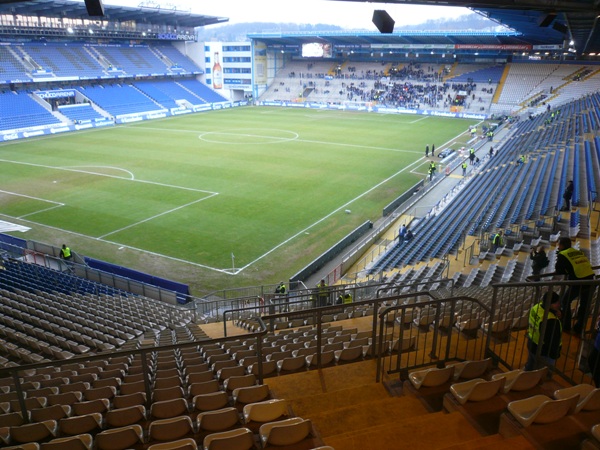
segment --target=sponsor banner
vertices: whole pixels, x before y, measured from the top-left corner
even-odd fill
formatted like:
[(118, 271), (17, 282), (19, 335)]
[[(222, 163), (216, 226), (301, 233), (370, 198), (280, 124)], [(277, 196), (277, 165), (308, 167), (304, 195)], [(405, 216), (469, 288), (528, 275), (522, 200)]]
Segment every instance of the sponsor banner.
[(205, 104), (201, 105), (198, 105), (193, 107), (193, 112), (201, 112), (211, 110), (212, 108), (210, 104)]
[(304, 103), (298, 103), (279, 101), (263, 101), (256, 104), (260, 106), (274, 106), (298, 108), (325, 109), (355, 111), (365, 111), (386, 114), (400, 114), (425, 115), (441, 117), (458, 118), (481, 120), (485, 120), (489, 117), (485, 114), (481, 114), (460, 112), (453, 112), (415, 109), (411, 109), (398, 107), (353, 105), (348, 104), (344, 105), (336, 105), (332, 104), (308, 102)]
[(11, 133), (0, 134), (0, 142), (4, 142), (40, 136), (49, 135), (92, 128), (98, 128), (113, 125), (113, 121), (109, 120), (105, 120), (92, 123), (79, 124), (48, 128), (40, 130), (22, 131)]
[(415, 50), (432, 49), (449, 50), (453, 50), (456, 46), (453, 44), (371, 44), (371, 49), (375, 50), (384, 49), (392, 49)]
[(39, 91), (34, 93), (44, 99), (64, 98), (75, 97), (76, 94), (74, 90), (51, 90), (47, 91)]
[(533, 50), (562, 50), (564, 46), (560, 45), (533, 45)]
[(192, 110), (188, 109), (175, 109), (175, 108), (171, 110), (171, 115), (175, 116), (177, 115), (188, 114), (193, 112)]
[(520, 44), (456, 44), (454, 49), (479, 50), (500, 50), (523, 51), (527, 51), (532, 49), (532, 45)]

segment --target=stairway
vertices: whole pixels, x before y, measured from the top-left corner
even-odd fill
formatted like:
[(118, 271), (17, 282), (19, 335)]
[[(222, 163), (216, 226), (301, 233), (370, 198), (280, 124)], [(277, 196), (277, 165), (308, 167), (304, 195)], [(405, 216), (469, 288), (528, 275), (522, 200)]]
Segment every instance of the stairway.
[(533, 449), (531, 445), (521, 436), (505, 440), (501, 435), (482, 436), (461, 413), (430, 412), (425, 403), (415, 395), (402, 389), (396, 389), (392, 395), (384, 384), (375, 382), (375, 362), (371, 360), (361, 362), (265, 379), (275, 397), (288, 399), (295, 416), (310, 419), (323, 442), (337, 450), (345, 450), (446, 449)]

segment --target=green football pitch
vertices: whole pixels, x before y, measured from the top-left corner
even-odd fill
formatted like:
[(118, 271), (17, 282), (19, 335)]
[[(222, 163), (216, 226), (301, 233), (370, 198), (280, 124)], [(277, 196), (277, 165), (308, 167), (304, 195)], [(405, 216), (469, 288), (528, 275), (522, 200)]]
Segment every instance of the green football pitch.
[(388, 115), (324, 110), (245, 107), (176, 117), (9, 143), (0, 146), (2, 181), (0, 189), (0, 219), (28, 226), (32, 230), (14, 235), (59, 245), (64, 241), (82, 253), (188, 283), (203, 291), (225, 286), (268, 283), (286, 279), (363, 222), (378, 219), (384, 206), (425, 176), (428, 161), (424, 158), (425, 146), (435, 144), (437, 150), (465, 145), (460, 138), (474, 121), (409, 115)]

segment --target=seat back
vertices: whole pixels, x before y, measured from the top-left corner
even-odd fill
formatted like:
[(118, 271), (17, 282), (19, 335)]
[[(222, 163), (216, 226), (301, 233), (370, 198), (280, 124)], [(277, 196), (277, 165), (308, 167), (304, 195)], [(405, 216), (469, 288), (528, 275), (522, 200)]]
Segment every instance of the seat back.
[(263, 423), (273, 421), (283, 416), (288, 415), (287, 403), (286, 400), (278, 399), (274, 399), (245, 405), (243, 409), (243, 415), (246, 423), (253, 421), (254, 422), (259, 422)]
[(9, 430), (10, 439), (16, 443), (26, 443), (42, 441), (52, 437), (56, 437), (57, 433), (57, 422), (53, 420), (10, 427)]
[(150, 423), (148, 432), (151, 440), (164, 441), (175, 440), (180, 439), (189, 434), (193, 434), (194, 430), (190, 416), (180, 416), (173, 418), (156, 420)]
[(410, 378), (413, 383), (417, 388), (422, 386), (425, 387), (434, 387), (439, 386), (449, 381), (453, 375), (454, 371), (454, 366), (449, 366), (444, 368), (437, 368), (429, 369), (420, 373), (414, 373), (417, 375), (421, 375), (421, 378), (417, 377), (416, 379)]
[(65, 437), (51, 440), (50, 442), (44, 443), (40, 445), (41, 450), (92, 450), (93, 437), (89, 434), (80, 434), (80, 435), (69, 437)]
[(476, 402), (481, 401), (485, 401), (497, 395), (500, 390), (504, 386), (505, 380), (503, 379), (496, 379), (498, 380), (485, 381), (485, 380), (475, 383), (472, 389), (465, 400)]
[(212, 393), (219, 391), (220, 386), (217, 380), (213, 379), (205, 382), (200, 382), (191, 384), (188, 388), (188, 397), (194, 398), (197, 395)]
[(280, 446), (290, 446), (298, 443), (308, 437), (312, 429), (312, 422), (308, 420), (297, 417), (272, 423), (264, 424), (260, 427), (259, 434), (264, 448), (269, 445)]
[(180, 398), (175, 399), (167, 400), (155, 402), (151, 405), (150, 413), (153, 418), (159, 419), (163, 419), (175, 417), (182, 415), (188, 414), (188, 404), (186, 399)]
[(295, 371), (305, 367), (306, 362), (304, 356), (297, 356), (295, 357), (288, 357), (278, 362), (278, 367), (279, 371)]
[(197, 450), (198, 447), (195, 440), (190, 438), (183, 439), (167, 443), (161, 443), (152, 445), (146, 450)]
[(65, 418), (71, 416), (71, 407), (67, 405), (54, 405), (43, 408), (38, 408), (30, 410), (30, 416), (32, 422), (40, 422), (48, 420), (57, 420)]
[(193, 402), (194, 408), (200, 411), (210, 411), (220, 409), (228, 405), (228, 394), (223, 391), (219, 391), (213, 393), (198, 395), (193, 398)]
[(113, 408), (118, 409), (124, 408), (137, 405), (144, 405), (146, 402), (146, 392), (136, 392), (136, 393), (125, 395), (120, 395), (113, 398)]
[(184, 398), (186, 397), (182, 387), (178, 386), (171, 387), (162, 389), (154, 389), (152, 393), (153, 400), (154, 402), (168, 400), (176, 398)]
[(540, 369), (532, 371), (520, 371), (514, 379), (509, 385), (508, 381), (506, 388), (515, 391), (525, 391), (533, 388), (537, 385), (543, 382), (543, 380), (547, 373), (548, 369), (549, 368), (545, 367)]
[(483, 374), (491, 368), (492, 360), (491, 358), (487, 358), (482, 360), (468, 361), (461, 364), (462, 367), (456, 367), (455, 374), (455, 379), (461, 378), (467, 380), (481, 377)]
[(210, 381), (214, 379), (214, 375), (212, 371), (208, 370), (206, 370), (206, 371), (190, 373), (187, 377), (187, 383), (190, 384)]
[(48, 403), (50, 406), (55, 405), (72, 405), (77, 402), (81, 402), (83, 398), (83, 394), (80, 392), (69, 392), (65, 393), (61, 393), (53, 395), (49, 395), (47, 398)]
[(22, 416), (20, 412), (11, 412), (13, 413), (8, 413), (0, 415), (0, 427), (4, 427), (19, 426), (25, 423)]
[(213, 433), (205, 437), (203, 444), (205, 450), (249, 450), (254, 448), (253, 432), (247, 428), (239, 428), (233, 430), (217, 433)]
[(223, 431), (238, 424), (240, 420), (237, 409), (233, 407), (228, 407), (217, 410), (200, 413), (197, 418), (198, 430), (203, 431), (201, 430), (213, 432)]
[(231, 392), (237, 388), (254, 386), (257, 380), (255, 374), (247, 374), (249, 375), (236, 376), (232, 376), (228, 378), (224, 381), (224, 386), (225, 390)]
[(59, 428), (62, 435), (74, 436), (80, 434), (89, 433), (102, 429), (102, 416), (99, 412), (85, 415), (70, 417), (59, 420)]
[(574, 395), (573, 397), (556, 400), (551, 400), (542, 404), (539, 409), (533, 420), (534, 423), (539, 423), (541, 424), (554, 422), (569, 414), (573, 413), (577, 405), (579, 399), (579, 395)]
[(336, 359), (338, 362), (343, 361), (353, 361), (362, 358), (362, 346), (352, 347), (346, 348), (338, 352), (336, 350)]
[(94, 413), (99, 413), (103, 414), (107, 412), (110, 407), (110, 403), (108, 399), (101, 398), (103, 399), (92, 400), (90, 401), (76, 403), (72, 405), (73, 415), (82, 415)]
[(144, 405), (135, 405), (127, 407), (109, 410), (105, 416), (106, 426), (115, 428), (133, 425), (145, 420), (146, 416), (146, 411)]
[(239, 403), (244, 404), (254, 403), (266, 400), (270, 395), (270, 391), (268, 385), (257, 385), (248, 387), (238, 388), (233, 391), (232, 396), (235, 403)]
[(139, 425), (132, 425), (130, 426), (106, 430), (99, 433), (95, 436), (95, 444), (97, 450), (122, 450), (130, 448), (143, 443), (143, 428)]

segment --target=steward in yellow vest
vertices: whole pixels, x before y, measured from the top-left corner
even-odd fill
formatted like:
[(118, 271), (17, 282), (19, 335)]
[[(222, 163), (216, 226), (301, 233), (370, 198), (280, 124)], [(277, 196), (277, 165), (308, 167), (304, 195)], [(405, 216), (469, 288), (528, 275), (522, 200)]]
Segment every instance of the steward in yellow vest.
[[(528, 348), (529, 354), (527, 362), (525, 366), (525, 370), (534, 370), (538, 368), (536, 364), (536, 355), (539, 345), (543, 345), (540, 351), (540, 358), (546, 365), (553, 366), (560, 355), (562, 344), (562, 325), (560, 319), (560, 298), (557, 293), (550, 291), (543, 296), (540, 302), (534, 305), (530, 311), (529, 316), (529, 321), (527, 334), (528, 338)], [(544, 317), (546, 313), (545, 306), (548, 302), (551, 303), (544, 323)], [(545, 322), (545, 329), (542, 343), (541, 341), (541, 332)]]

